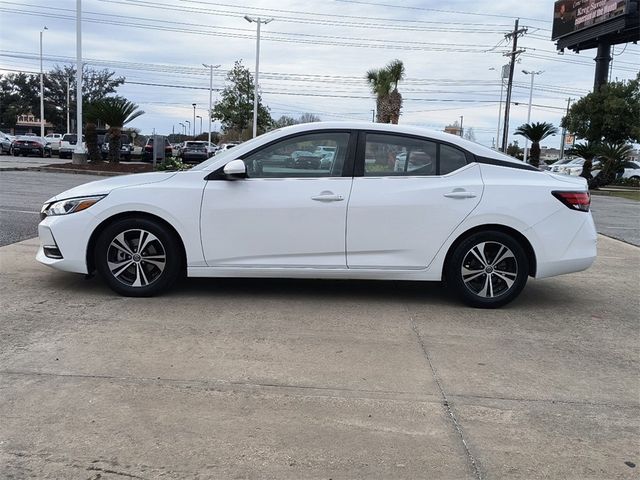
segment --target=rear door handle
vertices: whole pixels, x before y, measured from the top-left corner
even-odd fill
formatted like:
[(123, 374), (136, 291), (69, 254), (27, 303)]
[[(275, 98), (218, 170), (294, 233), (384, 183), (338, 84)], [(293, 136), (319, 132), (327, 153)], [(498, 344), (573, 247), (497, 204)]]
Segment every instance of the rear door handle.
[(334, 194), (333, 192), (328, 191), (324, 191), (317, 195), (310, 198), (315, 201), (326, 202), (343, 201), (344, 199), (345, 198), (341, 195)]
[(443, 195), (448, 198), (463, 199), (475, 198), (476, 194), (472, 192), (469, 192), (465, 190), (455, 190), (451, 192)]

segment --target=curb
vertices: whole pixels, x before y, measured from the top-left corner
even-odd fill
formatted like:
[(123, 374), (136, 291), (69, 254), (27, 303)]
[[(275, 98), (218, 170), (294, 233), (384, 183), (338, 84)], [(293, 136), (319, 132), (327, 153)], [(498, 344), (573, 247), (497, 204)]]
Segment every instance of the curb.
[(133, 173), (127, 172), (109, 172), (93, 170), (70, 169), (68, 168), (44, 167), (28, 167), (24, 170), (35, 171), (39, 171), (56, 173), (79, 174), (89, 175), (104, 176), (108, 177), (113, 176), (128, 175)]

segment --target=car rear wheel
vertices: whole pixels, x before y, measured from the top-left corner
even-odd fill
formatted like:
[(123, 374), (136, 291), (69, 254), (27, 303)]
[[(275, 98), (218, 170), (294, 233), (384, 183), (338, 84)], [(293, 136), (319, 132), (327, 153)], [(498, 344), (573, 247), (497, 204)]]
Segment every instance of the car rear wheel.
[(140, 297), (153, 296), (169, 288), (179, 277), (183, 266), (182, 249), (174, 233), (161, 224), (145, 218), (130, 218), (117, 221), (107, 227), (99, 236), (94, 253), (96, 269), (114, 291), (122, 295)]
[(518, 296), (526, 284), (528, 276), (528, 263), (524, 249), (514, 238), (502, 232), (493, 231), (475, 233), (461, 242), (455, 249), (450, 257), (446, 269), (446, 278), (464, 302), (474, 307), (483, 308), (497, 308), (507, 304)]

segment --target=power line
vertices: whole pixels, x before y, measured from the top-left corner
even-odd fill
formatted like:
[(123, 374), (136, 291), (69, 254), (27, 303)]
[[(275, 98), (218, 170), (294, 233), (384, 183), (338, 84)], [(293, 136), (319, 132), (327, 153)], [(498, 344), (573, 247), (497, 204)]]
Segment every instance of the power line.
[[(481, 13), (464, 11), (448, 10), (420, 7), (398, 5), (372, 2), (359, 0), (336, 0), (337, 2), (358, 4), (374, 6), (379, 6), (391, 8), (414, 10), (415, 11), (428, 11), (442, 13), (451, 13), (464, 15), (488, 17), (505, 18), (513, 19), (514, 15), (490, 14), (485, 12)], [(550, 23), (548, 19), (543, 19), (520, 17), (521, 19), (526, 20), (544, 23)]]
[[(350, 37), (336, 37), (312, 35), (307, 39), (294, 39), (277, 36), (273, 34), (266, 34), (261, 38), (266, 41), (300, 44), (320, 45), (365, 48), (387, 49), (409, 51), (428, 51), (480, 53), (484, 49), (489, 48), (490, 45), (437, 43), (368, 39), (362, 39)], [(84, 18), (85, 22), (108, 25), (128, 27), (157, 31), (165, 31), (218, 37), (250, 39), (252, 35), (199, 30), (186, 30), (175, 27), (162, 25), (152, 25), (130, 22), (109, 20), (105, 18), (100, 19)], [(37, 16), (71, 21), (75, 21), (75, 16), (34, 12), (27, 12), (0, 7), (0, 11), (22, 15)], [(307, 35), (305, 34), (283, 34), (287, 35)]]

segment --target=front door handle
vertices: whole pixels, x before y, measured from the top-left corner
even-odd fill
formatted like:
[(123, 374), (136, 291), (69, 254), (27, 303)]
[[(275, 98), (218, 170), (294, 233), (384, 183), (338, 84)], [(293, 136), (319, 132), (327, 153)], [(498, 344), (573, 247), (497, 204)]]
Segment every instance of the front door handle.
[(454, 191), (447, 193), (443, 195), (448, 198), (463, 199), (475, 198), (477, 194), (461, 189), (455, 189)]
[(345, 198), (341, 195), (334, 194), (333, 192), (328, 191), (324, 191), (317, 195), (310, 198), (315, 201), (326, 202), (343, 201), (344, 199)]

